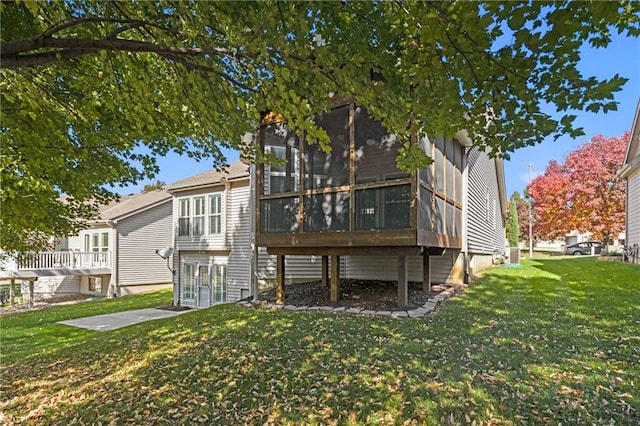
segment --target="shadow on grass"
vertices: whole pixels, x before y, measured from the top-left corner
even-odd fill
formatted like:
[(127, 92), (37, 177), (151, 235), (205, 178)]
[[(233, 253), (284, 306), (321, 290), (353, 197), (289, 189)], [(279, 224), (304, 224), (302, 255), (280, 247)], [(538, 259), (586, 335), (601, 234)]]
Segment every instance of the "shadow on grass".
[[(196, 423), (225, 424), (286, 423), (395, 424), (410, 420), (435, 424), (485, 422), (494, 419), (530, 424), (563, 423), (573, 424), (610, 422), (628, 425), (638, 421), (639, 354), (638, 349), (640, 292), (624, 283), (625, 270), (607, 269), (600, 273), (593, 260), (548, 260), (531, 262), (518, 269), (494, 268), (464, 295), (449, 300), (434, 315), (421, 319), (398, 320), (329, 314), (247, 309), (225, 305), (96, 335), (73, 347), (65, 347), (26, 362), (14, 362), (4, 374), (2, 409), (10, 422), (64, 424), (72, 421), (106, 423)], [(604, 284), (575, 277), (579, 272), (600, 279), (612, 278)]]

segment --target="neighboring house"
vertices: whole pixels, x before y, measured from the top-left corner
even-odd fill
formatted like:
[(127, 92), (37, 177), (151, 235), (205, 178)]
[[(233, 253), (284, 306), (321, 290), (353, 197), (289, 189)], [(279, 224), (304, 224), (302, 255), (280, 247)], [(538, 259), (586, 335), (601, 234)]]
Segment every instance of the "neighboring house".
[(266, 120), (258, 133), (260, 149), (279, 158), (283, 164), (257, 167), (254, 187), (256, 195), (256, 243), (276, 258), (276, 299), (284, 301), (287, 260), (290, 256), (310, 255), (320, 259), (322, 280), (331, 286), (331, 300), (336, 301), (340, 296), (339, 279), (342, 274), (348, 278), (398, 280), (398, 306), (407, 305), (408, 280), (422, 281), (427, 291), (432, 283), (460, 283), (490, 264), (495, 253), (504, 254), (506, 202), (502, 162), (472, 147), (472, 141), (462, 131), (452, 140), (441, 138), (420, 140), (420, 146), (435, 160), (431, 166), (410, 176), (398, 169), (395, 162), (400, 144), (377, 122), (369, 118), (364, 109), (353, 104), (344, 104), (317, 118), (317, 124), (328, 132), (332, 152), (327, 153), (294, 134), (284, 123)]
[(2, 271), (3, 277), (30, 282), (37, 297), (56, 296), (67, 294), (79, 294), (118, 296), (171, 287), (171, 274), (163, 259), (156, 254), (155, 250), (172, 244), (171, 224), (171, 195), (163, 190), (123, 196), (119, 200), (101, 208), (97, 219), (89, 223), (89, 227), (77, 235), (57, 239), (56, 251), (20, 254)]
[(639, 101), (632, 127), (628, 147), (622, 167), (619, 173), (620, 177), (626, 180), (627, 184), (626, 209), (626, 230), (625, 243), (629, 251), (629, 260), (634, 263), (640, 263), (640, 101)]

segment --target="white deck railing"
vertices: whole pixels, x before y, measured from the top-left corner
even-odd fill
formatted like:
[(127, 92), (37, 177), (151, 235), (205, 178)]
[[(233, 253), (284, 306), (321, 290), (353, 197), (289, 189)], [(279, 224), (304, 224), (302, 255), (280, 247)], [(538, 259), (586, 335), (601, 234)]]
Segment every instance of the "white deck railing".
[(20, 253), (17, 257), (17, 270), (37, 270), (60, 269), (103, 269), (111, 267), (111, 252), (85, 252), (63, 251), (58, 251), (54, 252)]

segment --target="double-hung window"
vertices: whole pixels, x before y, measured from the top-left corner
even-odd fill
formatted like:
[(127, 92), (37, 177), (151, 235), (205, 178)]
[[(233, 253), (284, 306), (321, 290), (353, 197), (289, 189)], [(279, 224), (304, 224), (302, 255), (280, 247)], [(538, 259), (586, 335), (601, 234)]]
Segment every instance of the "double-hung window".
[(181, 198), (178, 201), (178, 236), (195, 236), (214, 235), (222, 233), (222, 193), (213, 193), (213, 194)]
[(221, 202), (221, 194), (213, 194), (209, 196), (209, 234), (221, 234), (221, 219), (222, 215)]
[(178, 236), (190, 236), (190, 198), (183, 198), (179, 200)]
[(199, 197), (193, 197), (193, 236), (200, 236), (204, 235), (205, 215), (205, 199), (204, 195)]

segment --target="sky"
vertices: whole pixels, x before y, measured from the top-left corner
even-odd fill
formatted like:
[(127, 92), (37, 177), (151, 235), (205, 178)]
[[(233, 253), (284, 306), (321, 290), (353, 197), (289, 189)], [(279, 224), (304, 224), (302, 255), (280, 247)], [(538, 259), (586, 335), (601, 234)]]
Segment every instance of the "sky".
[[(615, 100), (619, 103), (617, 111), (611, 111), (604, 113), (578, 112), (575, 126), (584, 128), (585, 135), (578, 138), (562, 137), (555, 141), (550, 138), (537, 145), (519, 149), (510, 155), (510, 159), (504, 162), (507, 197), (516, 191), (522, 194), (528, 184), (531, 164), (531, 178), (543, 173), (547, 164), (553, 159), (561, 163), (566, 155), (598, 134), (608, 137), (618, 137), (631, 128), (636, 108), (640, 99), (640, 39), (629, 38), (613, 35), (612, 41), (607, 48), (602, 49), (584, 48), (579, 70), (583, 75), (609, 79), (618, 74), (629, 79), (621, 91), (615, 94)], [(212, 166), (210, 161), (197, 161), (190, 158), (171, 154), (157, 160), (161, 171), (154, 180), (141, 182), (139, 185), (113, 189), (122, 195), (140, 192), (145, 185), (159, 180), (168, 184), (209, 170)], [(225, 151), (229, 163), (238, 160), (240, 155), (234, 151)]]

